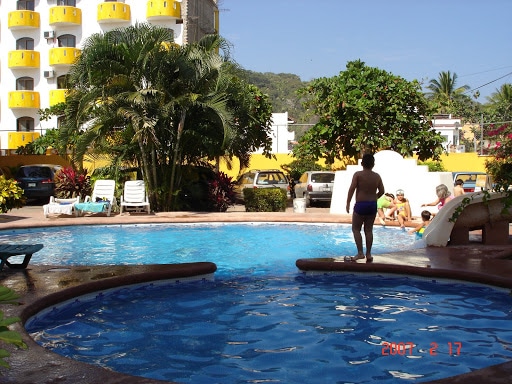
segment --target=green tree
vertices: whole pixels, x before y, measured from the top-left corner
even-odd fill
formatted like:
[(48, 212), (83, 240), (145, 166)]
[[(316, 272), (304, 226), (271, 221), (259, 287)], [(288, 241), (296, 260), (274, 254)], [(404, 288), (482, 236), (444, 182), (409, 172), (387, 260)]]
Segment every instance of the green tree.
[(442, 137), (431, 128), (430, 121), (431, 111), (417, 81), (410, 82), (379, 69), (366, 66), (362, 61), (348, 62), (346, 70), (334, 77), (313, 80), (308, 87), (302, 89), (300, 93), (310, 97), (305, 107), (313, 109), (320, 121), (303, 136), (299, 143), (294, 149), (294, 155), (298, 158), (318, 159), (323, 158), (331, 165), (335, 159), (358, 158), (363, 151), (374, 152), (379, 150), (388, 149), (396, 151), (402, 155), (409, 156), (416, 152), (420, 160), (432, 158), (437, 160), (442, 150)]
[(455, 103), (458, 102), (459, 104), (467, 102), (470, 98), (466, 95), (463, 94), (471, 88), (467, 84), (457, 88), (457, 74), (449, 71), (439, 73), (438, 79), (431, 79), (427, 87), (428, 90), (427, 95), (428, 98), (436, 103), (437, 111), (439, 113), (451, 113), (456, 114), (457, 109)]
[[(256, 145), (269, 147), (268, 139), (263, 131), (269, 126), (270, 116), (265, 102), (256, 103), (237, 109), (232, 107), (233, 101), (255, 97), (255, 92), (246, 85), (238, 90), (244, 97), (231, 94), (236, 74), (227, 54), (223, 56), (217, 52), (229, 52), (224, 40), (215, 35), (207, 36), (197, 43), (181, 46), (170, 44), (172, 37), (168, 29), (143, 24), (91, 36), (87, 41), (79, 59), (70, 72), (69, 82), (71, 89), (68, 96), (62, 133), (63, 142), (78, 135), (75, 158), (78, 162), (90, 151), (112, 155), (117, 170), (123, 165), (140, 168), (148, 189), (150, 201), (155, 210), (171, 210), (173, 198), (181, 182), (180, 167), (185, 164), (192, 165), (221, 156), (246, 155), (243, 151)], [(242, 117), (254, 122), (249, 132), (259, 131), (255, 134), (240, 136), (238, 122)]]
[(486, 106), (486, 111), (490, 116), (488, 117), (490, 121), (512, 121), (512, 84), (507, 83), (504, 84), (487, 98), (488, 102)]

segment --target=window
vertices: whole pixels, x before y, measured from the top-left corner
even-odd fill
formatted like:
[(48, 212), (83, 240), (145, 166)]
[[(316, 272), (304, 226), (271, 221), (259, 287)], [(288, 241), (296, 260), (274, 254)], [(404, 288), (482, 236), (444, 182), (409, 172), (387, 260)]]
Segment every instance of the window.
[(330, 173), (314, 173), (311, 178), (313, 183), (333, 183), (335, 175)]
[(17, 131), (20, 132), (25, 132), (34, 131), (34, 119), (30, 117), (24, 116), (26, 117), (21, 117), (17, 119)]
[(65, 119), (65, 117), (64, 116), (61, 116), (57, 117), (57, 128), (61, 128), (63, 126)]
[(19, 50), (34, 50), (34, 40), (31, 38), (24, 37), (19, 39), (16, 42), (16, 49)]
[(34, 0), (18, 0), (17, 3), (17, 10), (27, 10), (34, 11)]
[(29, 77), (21, 77), (16, 80), (16, 90), (33, 90), (34, 88), (34, 82), (33, 78)]
[(61, 47), (75, 47), (76, 45), (76, 38), (74, 35), (66, 34), (58, 37), (58, 46)]
[(167, 28), (168, 34), (169, 32), (170, 42), (169, 40), (170, 44), (172, 42), (174, 42), (174, 30), (171, 28)]
[(67, 89), (68, 87), (68, 79), (69, 75), (65, 74), (67, 75), (62, 75), (57, 77), (57, 88), (60, 89)]
[(76, 5), (76, 0), (58, 0), (57, 3), (58, 6), (71, 6), (75, 7)]
[(262, 185), (269, 184), (282, 183), (286, 183), (286, 179), (285, 181), (284, 176), (285, 175), (280, 172), (272, 172), (268, 173), (263, 172), (259, 173), (258, 178), (256, 182), (256, 184), (264, 184)]

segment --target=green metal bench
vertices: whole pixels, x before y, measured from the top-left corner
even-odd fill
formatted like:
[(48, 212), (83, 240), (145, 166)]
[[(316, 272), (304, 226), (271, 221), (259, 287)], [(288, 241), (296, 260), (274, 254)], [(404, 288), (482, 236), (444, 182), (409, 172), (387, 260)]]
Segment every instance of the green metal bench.
[[(24, 244), (0, 244), (0, 271), (3, 270), (4, 265), (14, 269), (23, 269), (27, 267), (33, 254), (43, 248), (43, 244), (26, 245)], [(23, 263), (12, 264), (7, 259), (13, 256), (18, 256), (20, 255), (24, 255)]]

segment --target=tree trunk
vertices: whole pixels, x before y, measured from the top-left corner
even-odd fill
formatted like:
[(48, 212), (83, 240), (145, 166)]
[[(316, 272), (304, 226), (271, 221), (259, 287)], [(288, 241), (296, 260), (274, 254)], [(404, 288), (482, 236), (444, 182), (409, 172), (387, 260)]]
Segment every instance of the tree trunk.
[(171, 166), (171, 174), (170, 187), (169, 194), (167, 202), (167, 207), (171, 207), (174, 190), (174, 185), (177, 165), (179, 157), (181, 137), (183, 132), (186, 116), (186, 111), (187, 110), (183, 109), (181, 114), (180, 121), (178, 127), (176, 143), (175, 144), (173, 160)]

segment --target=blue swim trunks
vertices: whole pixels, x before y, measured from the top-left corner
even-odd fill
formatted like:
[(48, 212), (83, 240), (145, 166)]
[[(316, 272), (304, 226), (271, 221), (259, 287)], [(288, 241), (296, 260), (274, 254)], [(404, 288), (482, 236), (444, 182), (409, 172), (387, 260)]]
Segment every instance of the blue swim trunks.
[(377, 202), (375, 201), (360, 201), (355, 203), (354, 208), (354, 212), (360, 215), (365, 216), (372, 215), (376, 215), (377, 211)]

